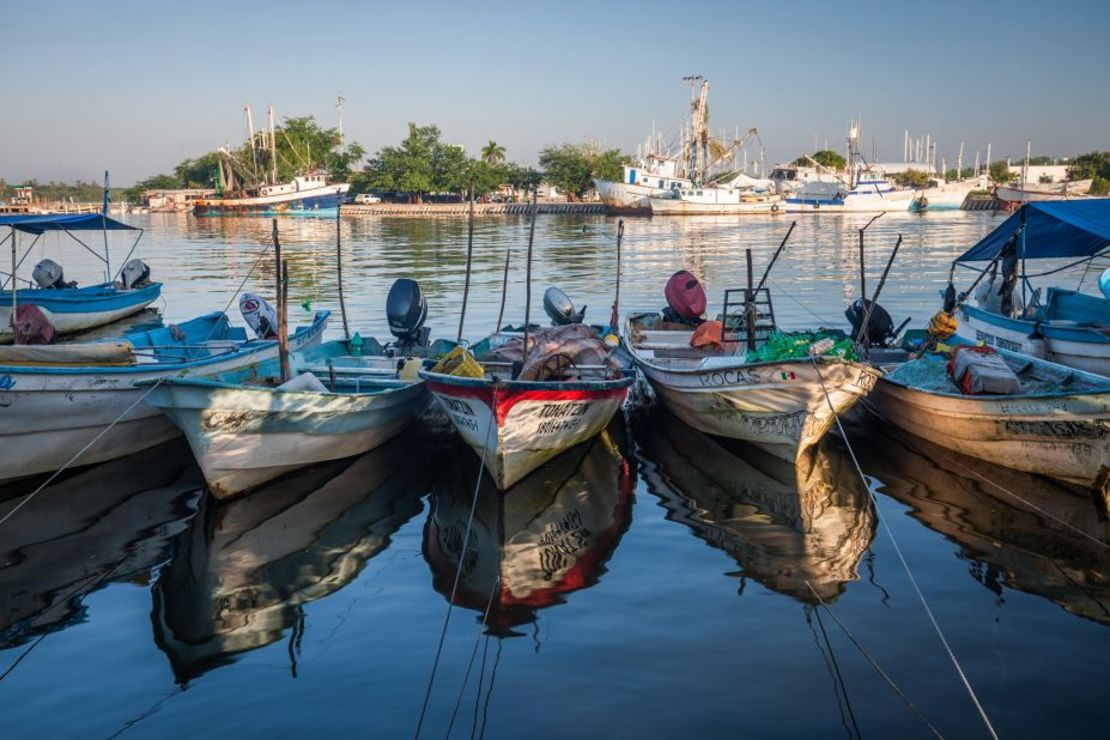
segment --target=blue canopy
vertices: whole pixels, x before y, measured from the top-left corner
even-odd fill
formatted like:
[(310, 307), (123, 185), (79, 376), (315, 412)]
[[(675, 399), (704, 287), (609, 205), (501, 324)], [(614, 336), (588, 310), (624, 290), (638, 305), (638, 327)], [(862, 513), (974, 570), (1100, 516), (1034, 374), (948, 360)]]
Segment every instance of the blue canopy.
[(968, 251), (956, 259), (956, 262), (983, 261), (993, 259), (1012, 235), (1020, 228), (1023, 214), (1025, 219), (1025, 259), (1091, 257), (1110, 247), (1110, 199), (1078, 199), (1027, 203)]
[(103, 217), (99, 214), (21, 214), (0, 216), (0, 226), (7, 226), (23, 232), (40, 235), (47, 231), (110, 230), (139, 230), (137, 228), (111, 218)]

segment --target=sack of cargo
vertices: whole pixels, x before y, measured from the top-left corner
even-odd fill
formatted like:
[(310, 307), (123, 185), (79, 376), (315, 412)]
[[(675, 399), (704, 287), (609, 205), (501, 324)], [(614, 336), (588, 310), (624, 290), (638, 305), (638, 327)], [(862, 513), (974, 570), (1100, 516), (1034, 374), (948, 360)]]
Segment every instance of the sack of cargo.
[(990, 347), (967, 346), (961, 345), (953, 348), (948, 365), (949, 375), (963, 394), (968, 395), (990, 394), (1003, 395), (1011, 395), (1020, 393), (1020, 380), (998, 352)]
[(456, 346), (433, 367), (431, 372), (463, 377), (478, 378), (483, 378), (485, 374), (484, 369), (464, 347)]

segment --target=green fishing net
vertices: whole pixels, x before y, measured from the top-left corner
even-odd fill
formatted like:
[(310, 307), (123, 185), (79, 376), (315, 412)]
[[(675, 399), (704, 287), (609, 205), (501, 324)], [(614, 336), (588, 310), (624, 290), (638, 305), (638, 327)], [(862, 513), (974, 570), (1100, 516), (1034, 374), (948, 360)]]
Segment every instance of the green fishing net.
[(751, 363), (808, 358), (810, 346), (826, 338), (832, 340), (833, 344), (830, 349), (822, 353), (823, 356), (836, 357), (850, 361), (858, 360), (853, 341), (841, 331), (796, 332), (790, 333), (776, 331), (769, 335), (765, 343), (756, 350), (748, 352), (746, 360)]

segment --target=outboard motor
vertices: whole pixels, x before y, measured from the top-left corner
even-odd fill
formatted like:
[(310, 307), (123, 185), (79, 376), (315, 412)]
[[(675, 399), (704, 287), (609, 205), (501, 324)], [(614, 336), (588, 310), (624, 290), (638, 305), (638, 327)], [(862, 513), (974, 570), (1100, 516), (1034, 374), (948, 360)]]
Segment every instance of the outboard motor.
[(77, 286), (76, 282), (67, 283), (64, 279), (63, 269), (61, 265), (49, 259), (44, 259), (35, 266), (32, 273), (33, 278), (40, 288), (47, 289), (58, 289), (73, 288)]
[(260, 339), (278, 339), (278, 319), (277, 312), (264, 298), (254, 293), (245, 293), (240, 296), (239, 307), (244, 319)]
[(567, 295), (557, 287), (549, 287), (545, 292), (543, 300), (544, 309), (554, 326), (558, 326), (582, 323), (586, 309), (585, 305), (578, 313), (574, 309), (574, 305)]
[(390, 331), (396, 339), (399, 347), (427, 346), (431, 329), (424, 327), (427, 316), (427, 304), (417, 281), (405, 278), (395, 280), (388, 293), (386, 303), (386, 313)]
[(700, 323), (707, 304), (705, 292), (697, 278), (691, 273), (685, 270), (681, 270), (672, 275), (665, 287), (665, 295), (668, 305), (663, 314), (665, 320), (683, 323)]
[(128, 290), (145, 286), (150, 283), (150, 267), (140, 259), (132, 259), (125, 264), (120, 273), (120, 282), (123, 289)]
[[(870, 345), (878, 347), (885, 347), (895, 336), (895, 329), (892, 319), (887, 311), (880, 305), (876, 303), (871, 309), (866, 334)], [(853, 339), (860, 336), (860, 329), (868, 306), (872, 305), (870, 300), (858, 298), (845, 310), (845, 315), (852, 327), (852, 335)]]

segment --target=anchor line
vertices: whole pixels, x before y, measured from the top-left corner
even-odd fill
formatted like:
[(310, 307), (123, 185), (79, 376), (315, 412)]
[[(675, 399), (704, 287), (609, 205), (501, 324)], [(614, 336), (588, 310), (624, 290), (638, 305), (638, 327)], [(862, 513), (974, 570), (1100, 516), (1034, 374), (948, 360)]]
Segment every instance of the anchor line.
[(928, 618), (967, 692), (993, 740), (1000, 740), (997, 733), (959, 661), (943, 632), (902, 551), (885, 517), (880, 510), (878, 499), (868, 478), (861, 468), (855, 453), (833, 404), (816, 359), (811, 354), (810, 359), (814, 367), (826, 401), (842, 437), (845, 441), (851, 460), (867, 490), (875, 508), (877, 515)]
[[(476, 637), (472, 651), (456, 701), (446, 733), (444, 738), (449, 738), (459, 711), (461, 704), (470, 676), (483, 632), (479, 631)], [(488, 624), (488, 618), (494, 597), (500, 582), (500, 575), (494, 581), (481, 622), (484, 626)]]
[(68, 460), (34, 491), (26, 496), (14, 507), (0, 519), (0, 527), (25, 505), (45, 489), (65, 470), (100, 440), (119, 422), (135, 408), (163, 382), (164, 378), (158, 378), (155, 382), (105, 428)]
[(488, 630), (485, 632), (482, 653), (482, 660), (480, 666), (478, 681), (477, 692), (475, 696), (470, 736), (470, 740), (474, 740), (474, 735), (477, 730), (479, 709), (485, 680), (485, 674), (488, 652), (490, 634)]
[[(813, 626), (811, 615), (816, 615), (816, 609), (807, 606), (805, 613), (806, 621), (816, 646), (821, 654), (827, 671), (833, 682), (834, 694), (836, 696), (841, 723), (849, 738), (862, 738), (847, 696), (847, 689), (835, 660), (830, 642), (822, 625), (822, 634), (824, 638), (824, 646)], [(845, 714), (845, 705), (847, 705), (848, 713), (851, 717), (855, 731), (848, 727), (848, 719)]]
[[(419, 738), (437, 672), (462, 571), (465, 560), (475, 514), (478, 497), (485, 468), (485, 455), (479, 455), (481, 461), (461, 548), (460, 555), (444, 620), (440, 634), (433, 664), (414, 735), (414, 740)], [(491, 406), (486, 436), (483, 446), (483, 452), (488, 446), (490, 435), (495, 424), (494, 410)]]
[[(226, 314), (230, 307), (260, 263), (262, 259), (269, 251), (272, 245), (272, 242), (266, 242), (263, 246), (256, 259), (233, 294), (223, 309), (222, 313)], [(210, 331), (205, 341), (209, 340), (219, 324), (215, 324)]]
[(482, 715), (481, 728), (478, 736), (480, 740), (484, 739), (488, 717), (489, 707), (497, 671), (500, 663), (504, 641), (499, 637), (497, 650), (491, 672), (490, 681), (486, 691), (486, 695), (483, 706)]
[(944, 739), (942, 735), (922, 712), (909, 698), (847, 628), (806, 578), (806, 585), (817, 600), (819, 604), (840, 628), (849, 640), (901, 699), (922, 721), (936, 737)]

